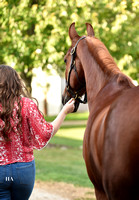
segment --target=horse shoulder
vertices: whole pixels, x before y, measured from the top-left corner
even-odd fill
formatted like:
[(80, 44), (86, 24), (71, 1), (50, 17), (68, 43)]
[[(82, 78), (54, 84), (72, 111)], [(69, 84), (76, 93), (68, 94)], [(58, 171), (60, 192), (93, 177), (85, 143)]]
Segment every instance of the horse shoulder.
[(88, 174), (91, 180), (96, 187), (102, 190), (103, 190), (102, 181), (102, 158), (103, 148), (105, 133), (104, 126), (105, 128), (105, 121), (109, 108), (109, 106), (107, 106), (99, 112), (94, 120), (92, 120), (92, 116), (89, 116), (89, 117), (86, 130), (85, 132), (83, 144), (84, 144), (83, 153), (87, 168)]

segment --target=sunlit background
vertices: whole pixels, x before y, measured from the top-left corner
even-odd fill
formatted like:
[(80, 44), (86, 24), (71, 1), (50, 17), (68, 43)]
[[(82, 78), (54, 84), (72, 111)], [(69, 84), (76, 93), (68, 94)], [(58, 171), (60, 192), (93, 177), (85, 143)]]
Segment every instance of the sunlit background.
[[(19, 72), (33, 96), (39, 99), (41, 110), (46, 114), (57, 114), (61, 108), (61, 96), (64, 85), (64, 74), (65, 66), (63, 60), (64, 60), (64, 56), (70, 45), (70, 40), (68, 34), (68, 28), (72, 22), (76, 22), (76, 28), (79, 34), (82, 35), (86, 33), (85, 23), (88, 22), (92, 24), (94, 28), (96, 37), (98, 37), (104, 43), (111, 53), (120, 69), (135, 80), (139, 82), (139, 36), (138, 32), (139, 28), (139, 0), (78, 0), (21, 0), (0, 0), (0, 64), (5, 63), (12, 66)], [(83, 110), (88, 108), (86, 106)]]

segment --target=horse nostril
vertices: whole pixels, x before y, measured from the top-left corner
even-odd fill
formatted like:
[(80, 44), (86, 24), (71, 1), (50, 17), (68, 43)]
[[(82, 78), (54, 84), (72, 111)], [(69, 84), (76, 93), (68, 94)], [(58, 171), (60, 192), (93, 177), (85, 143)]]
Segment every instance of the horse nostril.
[(66, 95), (65, 93), (63, 96), (62, 94), (62, 104), (65, 105), (71, 98), (71, 97)]
[(64, 105), (65, 104), (65, 100), (63, 94), (62, 96), (62, 104)]
[(67, 63), (67, 59), (64, 59), (64, 62)]

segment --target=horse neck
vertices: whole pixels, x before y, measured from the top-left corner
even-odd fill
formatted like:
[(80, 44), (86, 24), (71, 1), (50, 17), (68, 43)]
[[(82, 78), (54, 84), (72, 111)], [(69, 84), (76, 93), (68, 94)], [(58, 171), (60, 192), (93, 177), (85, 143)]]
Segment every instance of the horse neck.
[(105, 73), (97, 62), (88, 49), (88, 48), (85, 44), (81, 49), (80, 47), (79, 54), (80, 60), (82, 64), (85, 76), (86, 83), (87, 97), (89, 109), (90, 110), (92, 106), (92, 102), (93, 102), (98, 93), (105, 84), (114, 76), (120, 72), (120, 70), (117, 70), (117, 67), (115, 63), (115, 66), (116, 70), (114, 70), (110, 73), (108, 74)]
[[(83, 65), (85, 77), (86, 83), (87, 97), (89, 110), (90, 110), (90, 106), (91, 106), (93, 101), (102, 87), (105, 85), (106, 81), (105, 77), (99, 66), (93, 58), (89, 60), (88, 64), (84, 63)], [(91, 65), (92, 63), (93, 67)]]

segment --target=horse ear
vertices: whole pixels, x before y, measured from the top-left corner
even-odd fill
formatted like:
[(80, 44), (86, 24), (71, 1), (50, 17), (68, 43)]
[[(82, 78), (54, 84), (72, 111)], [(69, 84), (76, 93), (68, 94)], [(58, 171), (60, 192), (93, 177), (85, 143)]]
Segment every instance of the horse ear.
[(94, 30), (91, 24), (90, 23), (86, 23), (87, 31), (88, 36), (95, 36)]
[(76, 37), (80, 37), (79, 36), (76, 31), (75, 28), (75, 22), (71, 24), (69, 28), (69, 35), (71, 40)]

